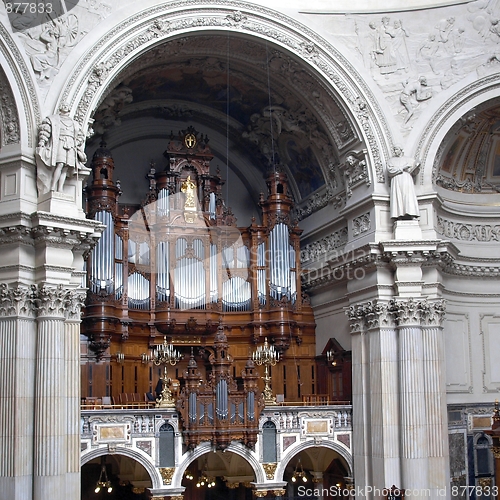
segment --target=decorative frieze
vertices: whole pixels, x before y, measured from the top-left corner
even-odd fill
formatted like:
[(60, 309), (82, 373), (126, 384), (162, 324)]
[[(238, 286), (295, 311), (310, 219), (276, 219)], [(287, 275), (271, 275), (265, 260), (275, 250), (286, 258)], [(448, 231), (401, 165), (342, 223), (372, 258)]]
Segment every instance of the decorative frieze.
[(348, 240), (348, 227), (343, 227), (325, 237), (306, 245), (301, 251), (301, 263), (303, 264), (310, 261), (318, 261), (321, 257), (326, 256), (331, 252), (337, 249), (345, 246)]
[(363, 233), (369, 231), (371, 228), (371, 219), (370, 212), (365, 213), (360, 216), (353, 219), (352, 224), (353, 236), (358, 236)]
[(472, 224), (449, 220), (437, 215), (437, 223), (436, 228), (437, 232), (447, 238), (463, 241), (478, 241), (483, 242), (500, 241), (500, 224)]

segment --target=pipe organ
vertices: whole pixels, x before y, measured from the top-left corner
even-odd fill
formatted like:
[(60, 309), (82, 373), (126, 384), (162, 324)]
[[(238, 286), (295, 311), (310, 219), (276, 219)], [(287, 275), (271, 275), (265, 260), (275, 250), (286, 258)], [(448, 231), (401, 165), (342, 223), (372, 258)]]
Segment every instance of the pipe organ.
[[(113, 395), (119, 392), (152, 392), (159, 374), (143, 363), (144, 357), (164, 335), (186, 355), (176, 370), (181, 392), (189, 385), (189, 377), (184, 371), (192, 360), (188, 354), (191, 347), (202, 362), (197, 369), (207, 380), (214, 368), (208, 356), (201, 356), (207, 346), (212, 346), (220, 324), (226, 333), (233, 361), (233, 377), (244, 385), (237, 373), (244, 372), (252, 350), (266, 337), (283, 356), (281, 366), (273, 367), (273, 390), (291, 401), (300, 399), (302, 393), (314, 393), (314, 373), (300, 373), (301, 361), (307, 359), (309, 364), (314, 364), (314, 321), (310, 304), (301, 290), (300, 277), (299, 242), (301, 231), (291, 218), (293, 204), (285, 174), (279, 167), (267, 174), (268, 197), (261, 194), (259, 204), (262, 210), (262, 222), (252, 221), (248, 227), (238, 227), (231, 209), (226, 206), (222, 194), (223, 180), (218, 172), (211, 173), (210, 164), (213, 157), (207, 138), (190, 126), (176, 136), (171, 136), (164, 154), (168, 165), (159, 172), (152, 166), (146, 176), (148, 182), (143, 202), (136, 206), (119, 203), (120, 187), (114, 180), (115, 166), (111, 153), (103, 144), (94, 154), (92, 164), (93, 179), (86, 191), (88, 216), (103, 223), (107, 227), (87, 260), (88, 298), (81, 330), (87, 339), (83, 346), (86, 362), (82, 369), (83, 395)], [(219, 395), (214, 402), (217, 419), (241, 410), (229, 407), (224, 395), (229, 392), (227, 376), (214, 391)], [(185, 403), (188, 409), (185, 418), (187, 423), (200, 417), (189, 403), (195, 396), (191, 392)], [(247, 404), (257, 405), (258, 397), (253, 393), (243, 402), (245, 423), (250, 411)], [(102, 372), (106, 383), (97, 375)]]

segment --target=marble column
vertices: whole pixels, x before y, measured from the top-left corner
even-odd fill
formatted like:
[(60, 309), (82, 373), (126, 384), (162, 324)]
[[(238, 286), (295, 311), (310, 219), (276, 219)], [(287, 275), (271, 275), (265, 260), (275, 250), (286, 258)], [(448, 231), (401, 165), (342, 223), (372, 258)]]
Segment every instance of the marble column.
[(373, 474), (371, 486), (381, 490), (401, 482), (400, 460), (399, 395), (398, 350), (398, 342), (395, 324), (388, 303), (381, 301), (374, 301), (367, 304), (365, 308), (365, 318), (370, 348), (370, 384), (369, 391), (370, 399), (372, 466)]
[(416, 492), (421, 491), (423, 495), (428, 487), (428, 444), (426, 418), (426, 398), (424, 382), (423, 357), (423, 345), (422, 330), (420, 326), (420, 312), (419, 303), (410, 299), (394, 301), (394, 308), (397, 314), (399, 341), (400, 391), (401, 464), (402, 474), (402, 485), (395, 485)]
[(370, 416), (369, 381), (369, 349), (365, 326), (364, 306), (359, 304), (350, 305), (346, 311), (350, 324), (352, 347), (352, 389), (353, 465), (355, 477), (355, 486), (360, 487), (373, 484), (372, 478), (371, 457), (370, 427), (371, 423)]
[(442, 323), (445, 313), (445, 305), (443, 299), (427, 300), (422, 303), (421, 317), (423, 346), (423, 361), (424, 383), (426, 399), (426, 417), (428, 441), (429, 470), (428, 483), (432, 498), (442, 497), (442, 492), (448, 489), (449, 477), (449, 455), (445, 371), (444, 343)]
[(44, 286), (38, 290), (37, 305), (37, 316), (38, 330), (35, 375), (34, 455), (33, 500), (67, 498), (75, 493), (68, 490), (66, 479), (68, 456), (66, 435), (68, 423), (67, 406), (67, 393), (65, 347), (65, 309), (67, 305), (67, 290), (61, 286), (54, 287)]
[(70, 498), (79, 498), (81, 488), (80, 465), (80, 395), (81, 391), (80, 344), (81, 309), (84, 303), (86, 295), (85, 290), (69, 290), (66, 297), (67, 301), (64, 337), (65, 379), (66, 413), (66, 451), (67, 455), (66, 476), (66, 490), (71, 492)]
[(34, 382), (34, 367), (36, 336), (36, 328), (31, 288), (25, 287), (11, 287), (3, 283), (0, 287), (0, 454), (0, 497), (12, 500), (32, 500), (33, 448)]

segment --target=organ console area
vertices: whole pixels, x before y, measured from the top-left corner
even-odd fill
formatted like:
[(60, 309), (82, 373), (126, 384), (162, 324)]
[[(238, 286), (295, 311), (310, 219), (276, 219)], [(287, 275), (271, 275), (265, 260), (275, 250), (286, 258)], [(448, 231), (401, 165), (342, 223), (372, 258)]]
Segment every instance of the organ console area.
[[(147, 393), (153, 393), (164, 371), (150, 360), (154, 347), (166, 340), (182, 353), (182, 359), (168, 371), (176, 399), (189, 398), (186, 391), (199, 392), (199, 388), (224, 379), (226, 389), (257, 406), (261, 400), (263, 367), (254, 367), (251, 361), (253, 351), (266, 340), (279, 352), (280, 362), (271, 367), (272, 390), (282, 402), (300, 402), (303, 395), (319, 392), (315, 360), (315, 325), (312, 310), (306, 295), (301, 292), (299, 248), (300, 229), (292, 219), (293, 203), (285, 173), (277, 167), (268, 172), (266, 179), (268, 192), (260, 196), (261, 220), (251, 220), (247, 226), (238, 227), (234, 215), (223, 199), (222, 190), (225, 181), (209, 167), (213, 158), (208, 138), (189, 127), (170, 138), (165, 153), (166, 167), (144, 171), (145, 194), (141, 205), (119, 204), (120, 189), (111, 152), (102, 144), (92, 158), (92, 179), (86, 191), (88, 217), (103, 223), (107, 227), (86, 261), (88, 297), (82, 324), (82, 395), (89, 398), (104, 397), (115, 403), (121, 402), (124, 394), (142, 400)], [(227, 355), (222, 362), (218, 351), (227, 343)], [(254, 396), (247, 396), (249, 379)], [(187, 365), (196, 366), (196, 377)]]

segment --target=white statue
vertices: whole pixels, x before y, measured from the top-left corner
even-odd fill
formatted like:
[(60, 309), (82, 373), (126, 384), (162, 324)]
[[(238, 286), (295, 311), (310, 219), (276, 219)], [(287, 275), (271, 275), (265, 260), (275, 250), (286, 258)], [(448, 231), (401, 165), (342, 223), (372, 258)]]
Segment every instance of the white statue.
[(421, 163), (410, 157), (404, 156), (402, 147), (397, 146), (393, 147), (394, 155), (388, 162), (387, 167), (388, 174), (391, 180), (390, 207), (390, 214), (392, 219), (399, 219), (406, 220), (419, 218), (419, 213), (418, 202), (416, 197), (413, 177), (418, 171)]
[(84, 150), (84, 144), (85, 140), (84, 135), (78, 123), (72, 119), (69, 115), (70, 110), (67, 104), (62, 103), (59, 108), (59, 113), (48, 117), (43, 120), (40, 129), (38, 146), (35, 151), (36, 155), (50, 171), (53, 168), (50, 183), (50, 191), (55, 191), (62, 192), (69, 168), (74, 173), (85, 168), (84, 163), (87, 159)]

